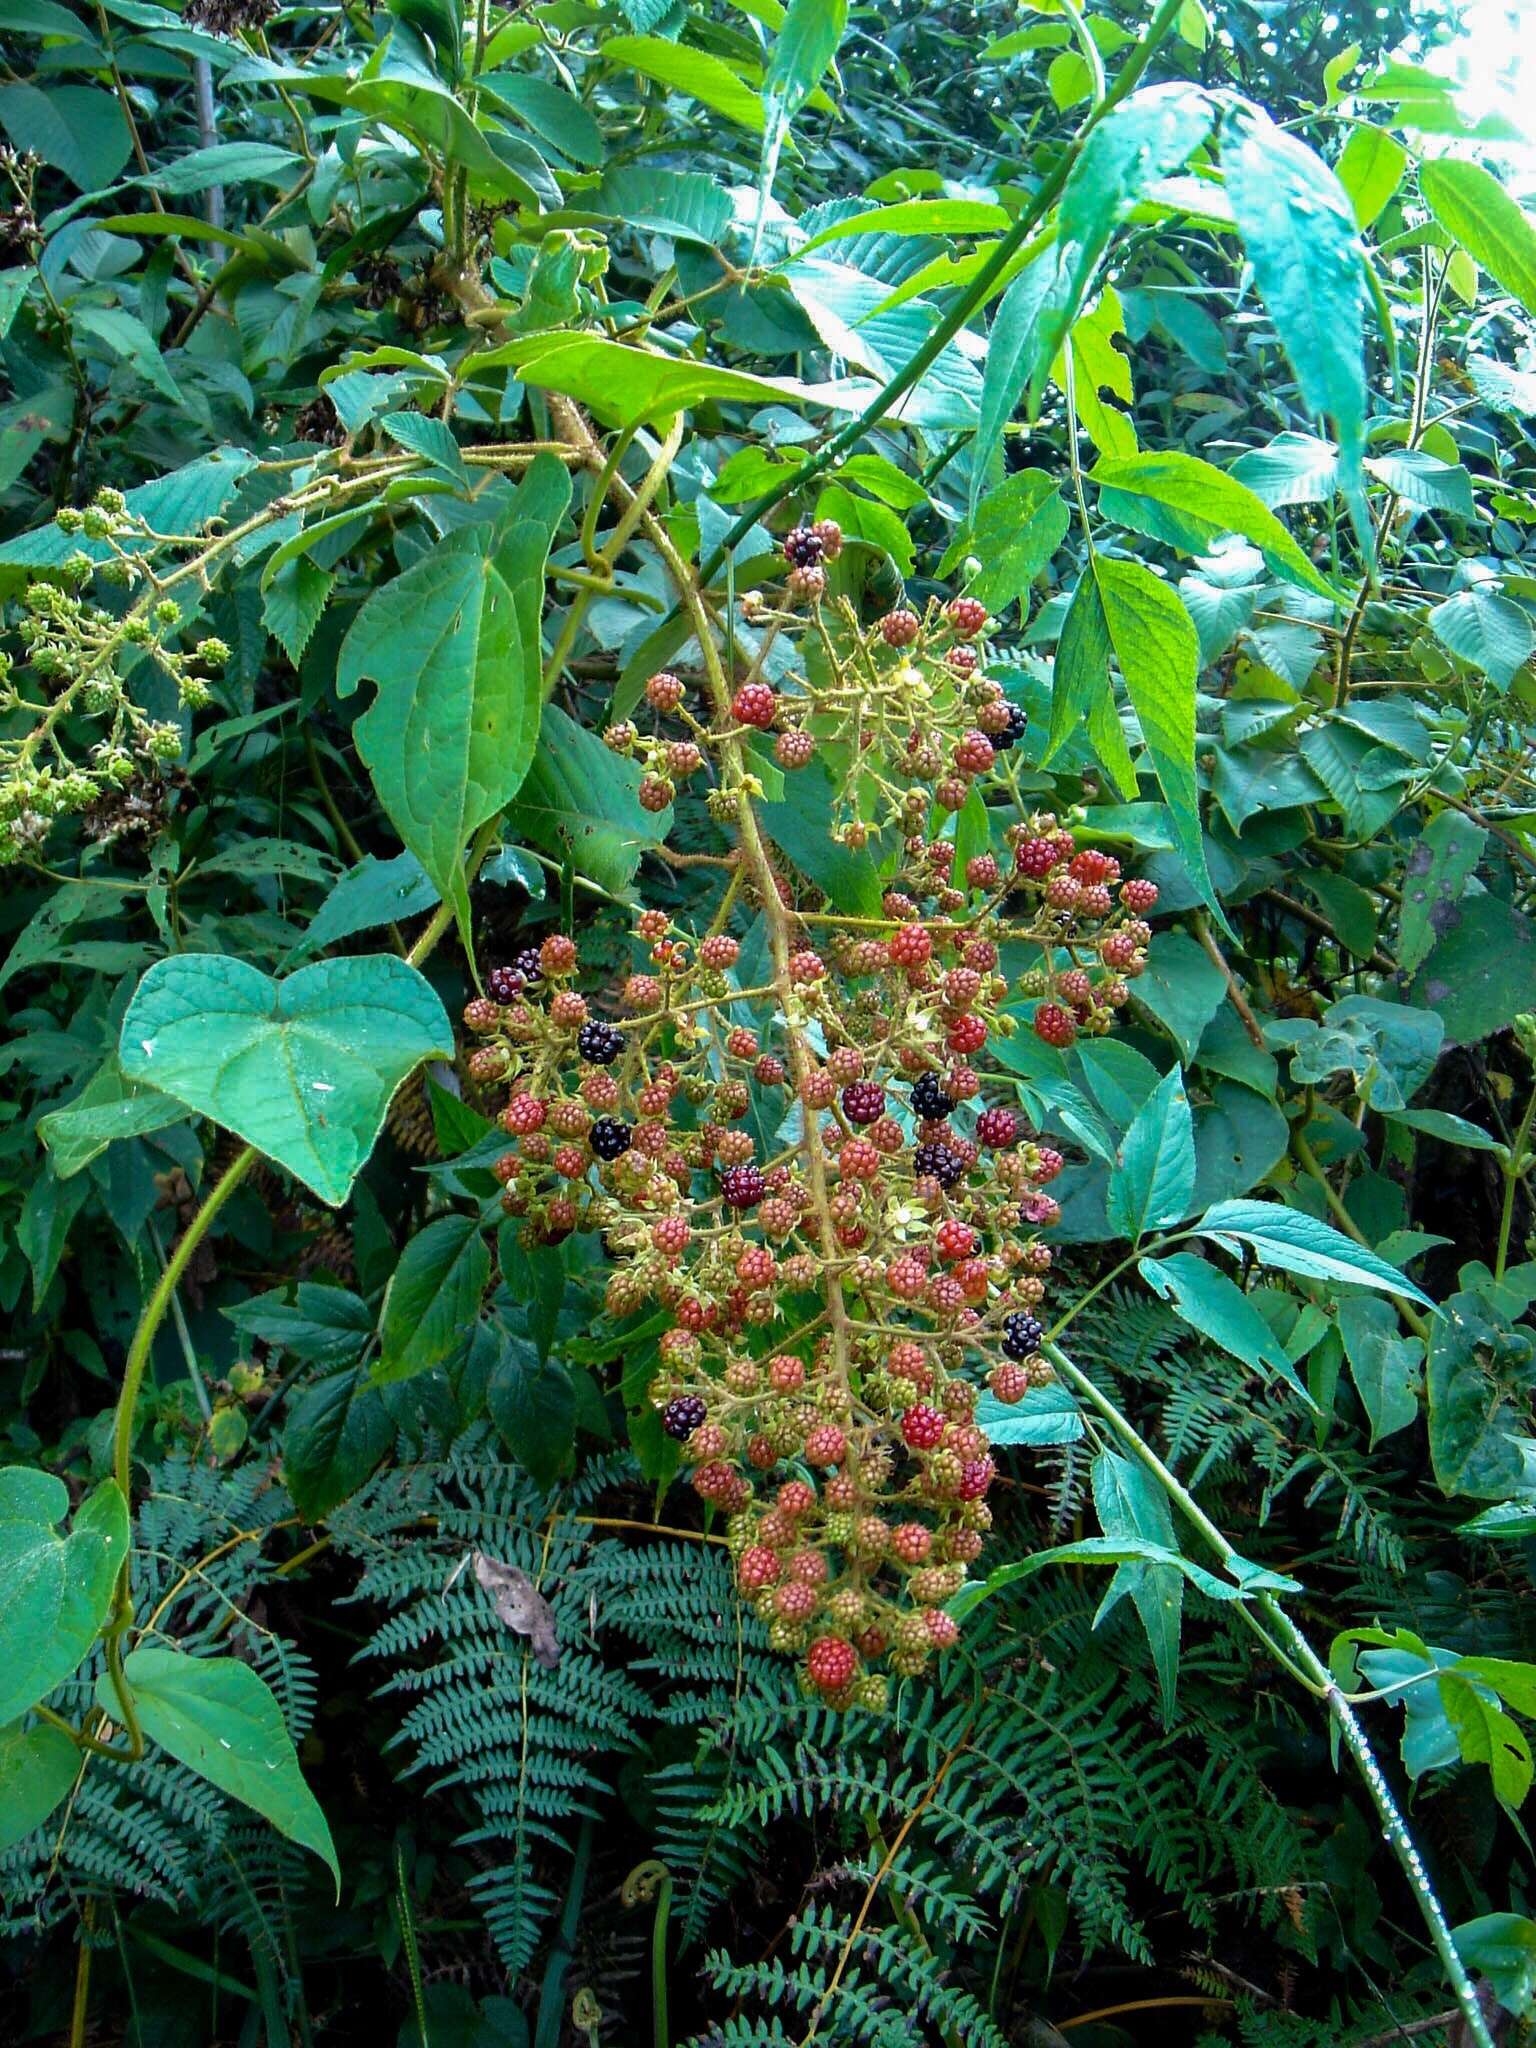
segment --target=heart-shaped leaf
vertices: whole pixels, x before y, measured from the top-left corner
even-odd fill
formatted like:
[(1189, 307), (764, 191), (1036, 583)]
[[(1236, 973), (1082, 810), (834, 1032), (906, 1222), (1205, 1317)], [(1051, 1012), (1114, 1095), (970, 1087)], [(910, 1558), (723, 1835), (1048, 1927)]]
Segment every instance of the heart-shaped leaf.
[(68, 1489), (56, 1476), (26, 1467), (0, 1468), (0, 1725), (11, 1721), (70, 1677), (88, 1652), (109, 1611), (117, 1573), (128, 1550), (129, 1524), (126, 1502), (115, 1482), (105, 1481), (81, 1504), (68, 1537), (59, 1534), (70, 1504)]
[(18, 1722), (0, 1730), (0, 1854), (36, 1829), (68, 1793), (79, 1771), (83, 1753), (60, 1728), (41, 1722), (24, 1731)]
[(385, 954), (321, 961), (278, 982), (245, 961), (211, 955), (181, 955), (158, 962), (143, 976), (122, 1022), (119, 1057), (125, 1076), (154, 1086), (245, 1139), (334, 1206), (341, 1205), (374, 1144), (395, 1090), (424, 1059), (452, 1054), (452, 1032), (442, 1003), (425, 978), (405, 961)]
[[(144, 1733), (185, 1766), (268, 1819), (277, 1830), (324, 1859), (340, 1887), (339, 1865), (325, 1815), (304, 1780), (275, 1695), (255, 1671), (234, 1657), (197, 1657), (181, 1651), (150, 1646), (133, 1650), (124, 1661), (124, 1671)], [(108, 1676), (104, 1672), (97, 1685), (97, 1703), (116, 1722), (121, 1714)]]

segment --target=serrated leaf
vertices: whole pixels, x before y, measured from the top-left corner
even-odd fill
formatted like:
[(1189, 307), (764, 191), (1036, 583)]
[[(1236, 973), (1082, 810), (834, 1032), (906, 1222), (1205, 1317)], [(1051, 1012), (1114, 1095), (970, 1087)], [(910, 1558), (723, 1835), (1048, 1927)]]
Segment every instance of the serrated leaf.
[(509, 829), (614, 894), (629, 887), (645, 848), (661, 843), (670, 828), (671, 810), (653, 814), (640, 807), (636, 794), (641, 777), (639, 767), (614, 755), (594, 733), (579, 725), (555, 705), (546, 708), (535, 760), (507, 816)]
[(1386, 128), (1369, 124), (1352, 127), (1336, 167), (1337, 177), (1350, 198), (1358, 225), (1364, 230), (1373, 224), (1399, 187), (1408, 161), (1406, 150)]
[(334, 1206), (343, 1202), (371, 1150), (396, 1087), (427, 1057), (452, 1057), (453, 1035), (440, 999), (421, 973), (396, 956), (361, 956), (316, 963), (278, 982), (243, 960), (217, 955), (181, 954), (158, 962), (141, 979), (122, 1021), (118, 1058), (128, 1079), (147, 1082), (246, 1140)]
[(1106, 1196), (1107, 1219), (1115, 1233), (1135, 1243), (1149, 1230), (1179, 1222), (1188, 1211), (1195, 1186), (1195, 1157), (1192, 1116), (1181, 1070), (1176, 1066), (1165, 1076), (1132, 1121), (1117, 1150)]
[(1335, 595), (1286, 529), (1255, 493), (1239, 480), (1193, 455), (1177, 450), (1147, 453), (1125, 458), (1102, 458), (1090, 473), (1100, 492), (1100, 510), (1104, 517), (1190, 554), (1207, 554), (1224, 534), (1239, 534), (1259, 548), (1272, 572), (1330, 599)]
[(18, 152), (30, 152), (66, 175), (81, 192), (96, 192), (112, 184), (127, 163), (132, 145), (127, 123), (115, 93), (92, 86), (39, 86), (25, 82), (0, 86), (0, 124)]
[(1446, 905), (1439, 923), (1440, 934), (1413, 983), (1414, 998), (1441, 1014), (1449, 1039), (1468, 1045), (1510, 1024), (1516, 1016), (1536, 1009), (1536, 923), (1493, 895), (1470, 895)]
[(1536, 226), (1496, 177), (1479, 164), (1451, 158), (1437, 158), (1420, 165), (1420, 192), (1435, 218), (1501, 286), (1536, 314)]
[(354, 1368), (348, 1368), (306, 1387), (290, 1400), (282, 1438), (284, 1482), (302, 1518), (318, 1521), (351, 1496), (374, 1470), (394, 1443), (395, 1428), (378, 1390)]
[(380, 1354), (372, 1370), (375, 1385), (406, 1380), (450, 1358), (470, 1336), (490, 1273), (490, 1253), (476, 1216), (455, 1214), (437, 1218), (414, 1236), (403, 1253), (386, 1293), (380, 1322)]
[(1431, 610), (1427, 622), (1436, 638), (1452, 653), (1488, 676), (1500, 690), (1506, 689), (1536, 650), (1536, 631), (1525, 611), (1505, 597), (1489, 590), (1471, 589), (1457, 593)]
[(68, 1488), (55, 1476), (25, 1466), (0, 1467), (0, 1725), (14, 1720), (72, 1675), (89, 1651), (110, 1611), (118, 1572), (128, 1552), (129, 1518), (124, 1496), (113, 1480), (103, 1481), (76, 1510), (68, 1535), (59, 1533), (71, 1507)]
[(1085, 1432), (1082, 1414), (1075, 1397), (1062, 1385), (1029, 1388), (1017, 1403), (1005, 1404), (989, 1393), (982, 1394), (975, 1413), (976, 1422), (992, 1443), (1005, 1447), (1046, 1447), (1078, 1442)]
[[(1180, 1643), (1183, 1580), (1178, 1571), (1163, 1565), (1138, 1562), (1119, 1564), (1094, 1616), (1095, 1628), (1123, 1597), (1131, 1597), (1145, 1631), (1158, 1678), (1165, 1723), (1174, 1709)], [(1106, 1448), (1095, 1459), (1090, 1473), (1094, 1504), (1105, 1537), (1112, 1540), (1146, 1540), (1172, 1551), (1178, 1546), (1168, 1497), (1143, 1466)]]
[(1339, 462), (1336, 446), (1315, 436), (1286, 430), (1261, 449), (1248, 450), (1234, 462), (1229, 473), (1252, 490), (1268, 506), (1327, 502), (1337, 489)]
[(1312, 1405), (1283, 1347), (1245, 1293), (1221, 1271), (1193, 1253), (1178, 1252), (1159, 1259), (1143, 1257), (1138, 1268), (1151, 1287), (1190, 1326), (1251, 1369), (1283, 1380)]
[(1418, 1338), (1401, 1336), (1395, 1312), (1384, 1302), (1370, 1297), (1351, 1297), (1339, 1303), (1337, 1320), (1351, 1374), (1370, 1423), (1370, 1449), (1387, 1436), (1415, 1422), (1419, 1411), (1418, 1393), (1424, 1359), (1424, 1345)]
[(298, 667), (335, 584), (335, 573), (320, 567), (302, 553), (285, 562), (266, 585), (263, 594), (263, 623), (283, 648), (294, 667)]
[(1434, 1309), (1434, 1303), (1406, 1276), (1370, 1250), (1302, 1211), (1290, 1209), (1279, 1203), (1236, 1200), (1220, 1203), (1206, 1212), (1196, 1227), (1201, 1235), (1248, 1244), (1261, 1263), (1309, 1277), (1344, 1282), (1398, 1294)]
[(604, 62), (629, 68), (665, 86), (698, 100), (702, 105), (757, 133), (766, 125), (762, 96), (725, 60), (706, 51), (651, 35), (610, 37), (599, 46)]
[[(326, 1818), (303, 1778), (277, 1699), (263, 1679), (248, 1665), (232, 1657), (199, 1657), (174, 1649), (142, 1645), (124, 1659), (124, 1672), (144, 1734), (187, 1768), (265, 1817), (277, 1830), (321, 1858), (334, 1875), (339, 1899), (340, 1871)], [(120, 1714), (109, 1676), (102, 1673), (96, 1688), (97, 1703), (115, 1722)]]

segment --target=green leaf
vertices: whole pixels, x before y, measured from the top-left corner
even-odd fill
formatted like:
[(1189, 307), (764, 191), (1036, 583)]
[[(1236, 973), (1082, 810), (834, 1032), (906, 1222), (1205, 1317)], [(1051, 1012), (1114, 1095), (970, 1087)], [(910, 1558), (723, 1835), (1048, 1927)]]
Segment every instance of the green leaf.
[(1511, 601), (1487, 589), (1471, 589), (1457, 593), (1431, 610), (1427, 622), (1436, 638), (1454, 655), (1481, 671), (1501, 690), (1506, 689), (1536, 650), (1536, 631), (1526, 613)]
[(1426, 1371), (1429, 1446), (1435, 1480), (1445, 1495), (1502, 1500), (1521, 1489), (1525, 1468), (1519, 1442), (1528, 1421), (1528, 1398), (1497, 1372), (1500, 1357), (1509, 1347), (1509, 1329), (1476, 1292), (1464, 1291), (1451, 1296), (1431, 1334)]
[(1225, 977), (1195, 940), (1181, 930), (1155, 933), (1144, 975), (1132, 985), (1135, 998), (1166, 1028), (1186, 1062), (1192, 1061), (1205, 1030), (1228, 995)]
[(1352, 204), (1336, 176), (1312, 150), (1257, 109), (1246, 107), (1225, 126), (1222, 152), (1227, 194), (1263, 299), (1295, 373), (1306, 405), (1331, 418), (1339, 444), (1341, 472), (1363, 549), (1372, 550), (1371, 529), (1359, 485), (1366, 393), (1364, 358), (1365, 265)]
[(280, 564), (264, 586), (262, 616), (264, 624), (296, 667), (300, 664), (336, 581), (334, 573), (317, 565), (302, 553)]
[(1452, 1938), (1461, 1961), (1469, 1971), (1486, 1979), (1499, 2003), (1518, 2018), (1528, 2014), (1536, 2002), (1536, 1921), (1511, 1912), (1498, 1912), (1466, 1922), (1452, 1930)]
[(797, 257), (808, 255), (829, 244), (868, 235), (940, 236), (988, 234), (1008, 227), (1011, 218), (1005, 209), (991, 202), (972, 199), (937, 198), (908, 200), (858, 213), (820, 229), (793, 253)]
[(1223, 534), (1239, 534), (1259, 548), (1271, 572), (1331, 599), (1335, 594), (1279, 520), (1246, 484), (1195, 456), (1181, 451), (1163, 451), (1124, 458), (1102, 457), (1090, 475), (1099, 488), (1102, 516), (1190, 554), (1208, 554)]
[(387, 861), (369, 855), (336, 881), (312, 919), (294, 953), (319, 950), (362, 932), (430, 910), (441, 900), (440, 892), (427, 876), (415, 854), (405, 852)]
[(1078, 1403), (1067, 1387), (1056, 1383), (1028, 1389), (1017, 1403), (1001, 1403), (994, 1394), (983, 1393), (975, 1411), (976, 1422), (992, 1443), (1002, 1447), (1044, 1447), (1079, 1442), (1084, 1434), (1084, 1422)]
[(82, 1752), (62, 1730), (44, 1722), (24, 1730), (18, 1722), (0, 1730), (0, 1854), (36, 1830), (70, 1792), (82, 1766)]
[(618, 165), (607, 171), (596, 193), (585, 202), (595, 211), (607, 214), (633, 227), (712, 247), (722, 243), (735, 216), (731, 194), (704, 172), (679, 172), (646, 162)]
[(1450, 1670), (1438, 1676), (1435, 1685), (1464, 1762), (1488, 1765), (1494, 1795), (1505, 1809), (1514, 1814), (1524, 1802), (1536, 1771), (1528, 1741), (1518, 1724), (1476, 1686)]
[(1399, 188), (1408, 159), (1406, 150), (1385, 127), (1365, 125), (1352, 127), (1335, 171), (1353, 206), (1356, 221), (1361, 229), (1370, 227)]
[(0, 87), (0, 124), (18, 152), (31, 152), (62, 173), (82, 192), (97, 192), (112, 184), (128, 161), (132, 145), (127, 123), (114, 92), (91, 86), (51, 86), (46, 90), (32, 84), (16, 83)]
[(1142, 1562), (1170, 1567), (1209, 1598), (1226, 1603), (1242, 1600), (1257, 1591), (1301, 1591), (1296, 1581), (1258, 1567), (1235, 1555), (1227, 1560), (1227, 1569), (1241, 1581), (1236, 1584), (1221, 1580), (1169, 1546), (1138, 1538), (1105, 1537), (1089, 1538), (1033, 1554), (996, 1570), (984, 1581), (967, 1586), (949, 1605), (949, 1611), (960, 1620), (991, 1594), (1050, 1566), (1087, 1564), (1112, 1565)]
[(522, 73), (481, 76), (480, 90), (491, 93), (499, 103), (512, 109), (541, 139), (573, 162), (587, 169), (602, 166), (605, 152), (602, 131), (590, 110), (574, 95), (540, 76)]
[(824, 892), (836, 909), (850, 916), (879, 917), (883, 887), (871, 850), (851, 850), (830, 839), (825, 825), (832, 808), (833, 793), (830, 778), (820, 760), (785, 778), (784, 800), (758, 805), (762, 826), (799, 872)]
[(533, 764), (506, 818), (509, 829), (613, 894), (625, 890), (633, 879), (644, 849), (662, 843), (671, 825), (671, 812), (651, 813), (641, 808), (637, 796), (642, 771), (633, 763), (621, 760), (595, 735), (552, 704), (547, 706)]
[(548, 1488), (555, 1482), (570, 1456), (575, 1434), (576, 1402), (571, 1376), (563, 1365), (538, 1358), (532, 1347), (514, 1338), (507, 1339), (490, 1378), (486, 1396), (490, 1416), (507, 1447), (537, 1485)]
[(102, 346), (111, 355), (127, 363), (166, 398), (179, 405), (183, 395), (163, 360), (159, 344), (137, 317), (123, 309), (87, 305), (75, 308), (73, 315), (74, 328)]
[(114, 1480), (105, 1480), (80, 1504), (67, 1537), (58, 1533), (71, 1505), (67, 1487), (57, 1477), (28, 1467), (0, 1467), (0, 1724), (7, 1723), (44, 1698), (77, 1669), (109, 1615), (118, 1572), (129, 1550), (128, 1506)]
[(1487, 894), (1463, 896), (1459, 902), (1445, 901), (1437, 919), (1440, 935), (1413, 984), (1413, 999), (1434, 1009), (1443, 1018), (1448, 1039), (1469, 1045), (1510, 1024), (1516, 1015), (1536, 1009), (1536, 925), (1498, 898)]
[(1268, 506), (1327, 502), (1334, 494), (1338, 481), (1338, 452), (1332, 444), (1311, 435), (1286, 430), (1261, 449), (1249, 450), (1234, 462), (1229, 474), (1247, 486)]
[(1218, 1204), (1204, 1214), (1197, 1227), (1201, 1234), (1248, 1243), (1261, 1263), (1310, 1277), (1370, 1287), (1409, 1298), (1433, 1309), (1434, 1303), (1405, 1275), (1340, 1232), (1301, 1211), (1289, 1209), (1278, 1203), (1236, 1200)]
[(772, 121), (792, 122), (833, 62), (846, 27), (849, 0), (790, 0), (783, 25), (775, 37), (763, 89)]
[(1251, 1369), (1283, 1380), (1312, 1405), (1282, 1345), (1244, 1292), (1231, 1279), (1197, 1255), (1181, 1251), (1159, 1259), (1142, 1257), (1138, 1268), (1151, 1287), (1190, 1326)]
[(1022, 393), (1031, 386), (1039, 362), (1051, 360), (1046, 347), (1046, 315), (1061, 284), (1060, 257), (1054, 245), (1036, 257), (1009, 284), (998, 305), (990, 330), (972, 467), (970, 509), (974, 518), (993, 451), (1001, 446), (1004, 430)]
[(1491, 172), (1472, 162), (1443, 157), (1422, 163), (1419, 176), (1421, 195), (1434, 216), (1485, 270), (1529, 311), (1536, 314), (1536, 229), (1526, 213)]
[[(1199, 644), (1194, 625), (1176, 591), (1139, 563), (1094, 554), (1079, 585), (1058, 650), (1057, 667), (1066, 671), (1053, 692), (1051, 732), (1045, 758), (1047, 762), (1070, 736), (1086, 708), (1096, 749), (1111, 722), (1103, 716), (1109, 688), (1104, 664), (1111, 653), (1118, 664), (1168, 807), (1175, 845), (1201, 895), (1225, 930), (1226, 920), (1208, 872), (1201, 833), (1194, 756)], [(1137, 795), (1135, 778), (1112, 744), (1106, 764), (1127, 799)]]
[[(340, 1871), (326, 1818), (303, 1778), (276, 1697), (251, 1667), (232, 1657), (198, 1657), (178, 1650), (147, 1646), (129, 1652), (123, 1668), (144, 1733), (180, 1763), (267, 1819), (280, 1833), (316, 1854), (331, 1869), (340, 1896)], [(103, 1673), (97, 1683), (97, 1703), (115, 1722), (120, 1714), (108, 1674)]]
[(1463, 465), (1446, 462), (1422, 449), (1401, 449), (1368, 458), (1364, 466), (1371, 476), (1395, 494), (1403, 503), (1420, 509), (1448, 511), (1469, 519), (1475, 517), (1476, 508), (1472, 493), (1470, 474)]
[(440, 999), (418, 971), (394, 956), (360, 956), (317, 963), (278, 981), (236, 958), (188, 953), (159, 961), (141, 979), (123, 1019), (118, 1056), (128, 1079), (149, 1083), (246, 1140), (335, 1207), (343, 1202), (377, 1138), (392, 1095), (408, 1074), (428, 1056), (452, 1057), (453, 1035)]
[[(1159, 1681), (1165, 1724), (1172, 1716), (1175, 1700), (1181, 1628), (1183, 1581), (1179, 1572), (1165, 1565), (1131, 1562), (1119, 1564), (1093, 1618), (1096, 1628), (1122, 1597), (1130, 1596), (1144, 1628)], [(1104, 1449), (1093, 1461), (1091, 1480), (1095, 1507), (1104, 1535), (1111, 1540), (1142, 1539), (1174, 1551), (1178, 1544), (1167, 1496), (1141, 1464)]]
[(51, 1154), (54, 1172), (61, 1181), (84, 1169), (116, 1140), (148, 1135), (186, 1118), (185, 1106), (153, 1088), (135, 1088), (125, 1080), (114, 1057), (95, 1074), (80, 1095), (64, 1108), (38, 1119), (38, 1135)]
[(490, 1273), (490, 1253), (476, 1215), (449, 1214), (435, 1219), (413, 1237), (403, 1253), (385, 1295), (380, 1324), (380, 1354), (372, 1370), (375, 1385), (406, 1380), (452, 1357), (471, 1334)]
[(1480, 1151), (1497, 1152), (1503, 1149), (1499, 1140), (1480, 1127), (1459, 1116), (1447, 1112), (1432, 1110), (1396, 1109), (1383, 1112), (1389, 1121), (1424, 1133), (1446, 1143)]
[(724, 60), (705, 51), (651, 36), (621, 36), (609, 38), (600, 45), (600, 54), (606, 63), (630, 68), (669, 88), (687, 95), (742, 126), (760, 133), (765, 125), (765, 109), (760, 95)]
[(1176, 1066), (1166, 1075), (1133, 1120), (1118, 1149), (1106, 1196), (1107, 1218), (1114, 1232), (1134, 1243), (1149, 1231), (1179, 1222), (1188, 1212), (1195, 1185), (1195, 1155), (1192, 1117), (1181, 1070)]
[(238, 186), (244, 184), (290, 185), (297, 171), (303, 167), (305, 158), (287, 149), (259, 141), (231, 141), (193, 150), (154, 174), (147, 182), (163, 192), (179, 197), (201, 192), (217, 186)]
[(1425, 1348), (1419, 1339), (1400, 1335), (1396, 1314), (1385, 1302), (1369, 1297), (1350, 1297), (1339, 1303), (1338, 1324), (1354, 1382), (1370, 1424), (1370, 1449), (1374, 1449), (1379, 1441), (1416, 1421), (1419, 1410), (1418, 1395)]
[(284, 1481), (300, 1515), (310, 1521), (320, 1520), (352, 1495), (377, 1466), (394, 1443), (395, 1429), (379, 1392), (354, 1368), (348, 1368), (305, 1388), (290, 1402), (282, 1439)]
[(1013, 601), (1025, 602), (1030, 587), (1064, 540), (1071, 520), (1056, 479), (1043, 470), (1025, 469), (1010, 474), (999, 486), (982, 498), (939, 564), (938, 574), (945, 579), (956, 574), (971, 556), (980, 563), (977, 573), (967, 579), (965, 589), (996, 614)]
[(286, 1352), (301, 1362), (329, 1367), (356, 1360), (374, 1330), (374, 1316), (366, 1302), (347, 1288), (300, 1280), (289, 1303), (283, 1289), (254, 1296), (222, 1312), (245, 1336)]
[(770, 379), (684, 357), (672, 356), (598, 336), (557, 333), (528, 336), (475, 356), (476, 372), (511, 366), (525, 384), (566, 394), (615, 424), (627, 426), (683, 411), (713, 398), (756, 405), (806, 401), (808, 389), (788, 379)]
[(337, 691), (347, 697), (366, 675), (378, 685), (374, 702), (353, 728), (357, 743), (390, 820), (455, 913), (469, 943), (469, 902), (461, 859), (468, 838), (515, 797), (533, 761), (543, 700), (540, 621), (546, 554), (571, 495), (566, 469), (551, 457), (537, 459), (519, 486), (504, 536), (489, 550), (477, 529), (454, 535), (368, 598), (349, 631), (338, 660)]

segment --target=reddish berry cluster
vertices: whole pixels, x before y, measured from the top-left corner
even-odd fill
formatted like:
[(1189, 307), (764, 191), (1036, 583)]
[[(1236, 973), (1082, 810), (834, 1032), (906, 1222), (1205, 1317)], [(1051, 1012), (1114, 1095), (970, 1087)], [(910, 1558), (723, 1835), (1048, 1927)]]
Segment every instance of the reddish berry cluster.
[[(651, 780), (681, 786), (680, 748), (709, 771), (708, 810), (737, 833), (736, 874), (712, 921), (696, 936), (653, 907), (635, 919), (640, 956), (612, 1002), (576, 993), (571, 941), (551, 939), (469, 1007), (477, 1078), (506, 1084), (502, 1205), (537, 1239), (597, 1229), (614, 1261), (605, 1297), (614, 1318), (666, 1312), (649, 1396), (700, 1497), (724, 1517), (739, 1586), (779, 1648), (802, 1656), (805, 1682), (833, 1704), (879, 1705), (889, 1675), (913, 1676), (957, 1638), (948, 1604), (983, 1550), (994, 1467), (976, 1408), (983, 1388), (1008, 1403), (1050, 1379), (1040, 1318), (1061, 1155), (1032, 1137), (1017, 1106), (984, 1099), (985, 1050), (1028, 1018), (1053, 1043), (1104, 1027), (1142, 964), (1154, 891), (1044, 813), (1000, 829), (1020, 808), (1006, 761), (1021, 726), (1002, 691), (980, 673), (986, 610), (964, 596), (862, 625), (848, 607), (825, 607), (806, 675), (781, 659), (765, 680), (760, 642), (745, 645), (734, 677), (707, 656), (699, 683), (658, 671), (643, 693), (650, 713), (685, 723), (686, 743), (620, 723), (607, 738)], [(825, 759), (843, 846), (894, 826), (900, 850), (875, 917), (845, 918), (800, 895), (774, 864), (755, 811), (763, 732), (785, 769)], [(933, 823), (978, 791), (994, 842), (957, 869), (954, 838)], [(841, 544), (823, 525), (796, 527), (783, 543), (792, 578), (821, 572)], [(760, 918), (769, 938), (748, 990), (742, 934)], [(778, 634), (794, 619), (754, 593), (747, 616)], [(1019, 978), (1016, 958), (1027, 944), (1042, 964)]]

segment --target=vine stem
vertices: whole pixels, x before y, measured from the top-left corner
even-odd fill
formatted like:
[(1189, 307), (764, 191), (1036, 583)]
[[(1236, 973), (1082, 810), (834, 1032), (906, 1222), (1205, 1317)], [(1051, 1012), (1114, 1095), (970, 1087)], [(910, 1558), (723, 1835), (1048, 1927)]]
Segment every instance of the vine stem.
[(1526, 1146), (1536, 1112), (1536, 1088), (1533, 1088), (1513, 1142), (1503, 1163), (1504, 1187), (1500, 1218), (1495, 1267), (1495, 1280), (1502, 1280), (1506, 1271), (1512, 1227), (1515, 1194), (1527, 1164)]
[[(1259, 1592), (1250, 1603), (1287, 1645), (1283, 1651), (1262, 1627), (1258, 1632), (1285, 1669), (1325, 1704), (1376, 1809), (1386, 1839), (1409, 1884), (1474, 2048), (1496, 2048), (1481, 2002), (1456, 1949), (1449, 1924), (1415, 1842), (1398, 1807), (1361, 1722), (1331, 1672), (1292, 1617), (1272, 1593)], [(1236, 1555), (1234, 1547), (1116, 1405), (1060, 1348), (1048, 1342), (1043, 1348), (1060, 1375), (1089, 1402), (1128, 1451), (1143, 1464), (1226, 1568)]]

